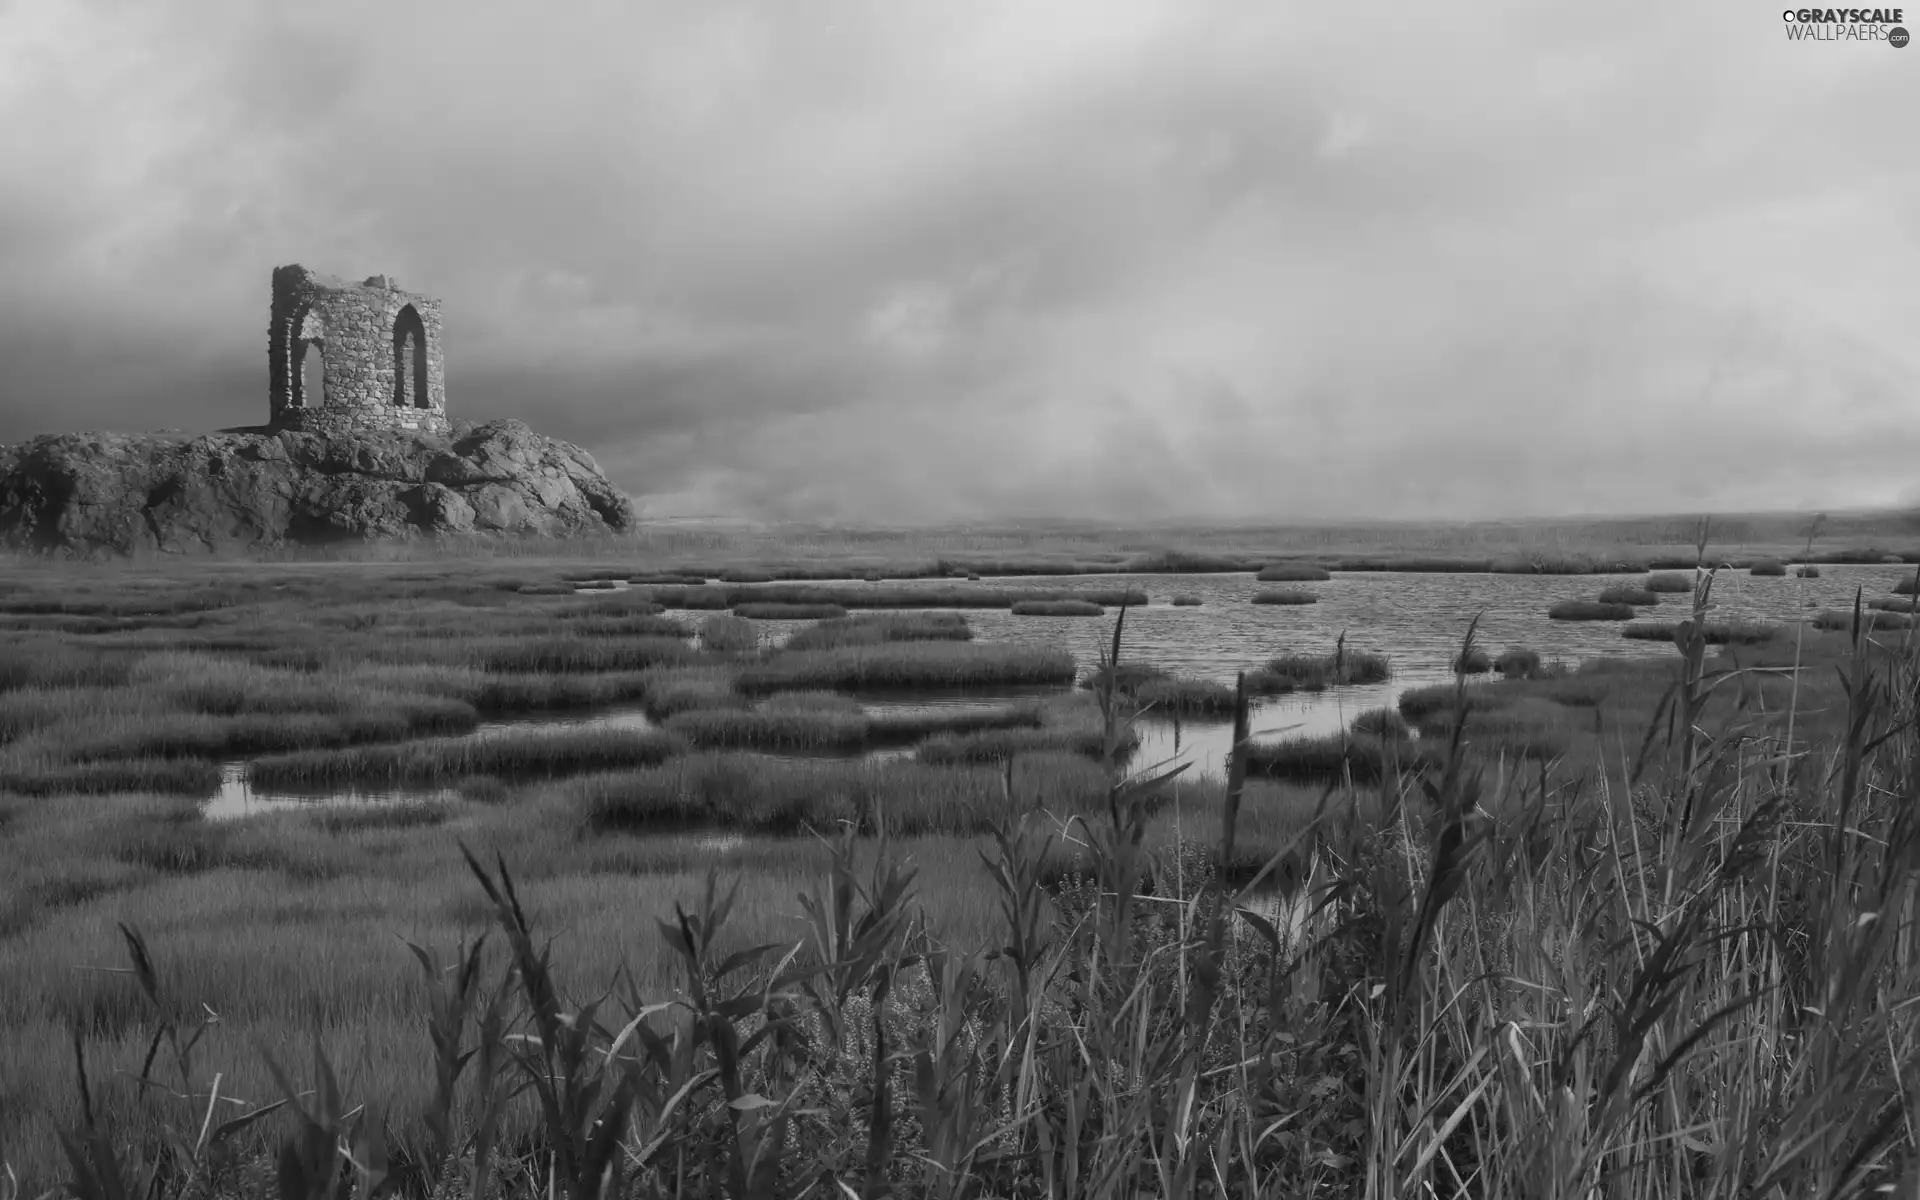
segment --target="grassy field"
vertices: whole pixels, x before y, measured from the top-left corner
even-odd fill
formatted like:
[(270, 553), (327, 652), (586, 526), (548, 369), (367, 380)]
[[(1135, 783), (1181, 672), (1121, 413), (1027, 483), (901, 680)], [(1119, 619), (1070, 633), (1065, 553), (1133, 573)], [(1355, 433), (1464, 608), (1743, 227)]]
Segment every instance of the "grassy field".
[[(337, 1181), (409, 1195), (1847, 1195), (1912, 1190), (1917, 1160), (1907, 1098), (1920, 1076), (1920, 975), (1912, 949), (1920, 878), (1920, 661), (1883, 611), (1713, 645), (1705, 592), (1670, 600), (1672, 657), (1560, 669), (1517, 647), (1491, 661), (1503, 678), (1412, 690), (1335, 738), (1243, 745), (1225, 783), (1162, 777), (1133, 750), (1129, 713), (1245, 714), (1231, 690), (1128, 665), (1102, 667), (1074, 694), (1040, 702), (873, 715), (835, 688), (1069, 683), (1081, 665), (1055, 650), (975, 643), (955, 616), (831, 615), (770, 650), (740, 616), (679, 628), (636, 591), (555, 586), (615, 577), (496, 561), (15, 572), (0, 587), (0, 1151), (26, 1197), (71, 1179), (82, 1196), (329, 1194)], [(255, 782), (403, 784), (434, 790), (411, 801), (206, 821), (199, 803), (232, 757), (254, 758)], [(1340, 647), (1248, 664), (1247, 691), (1329, 688), (1390, 678), (1389, 662)], [(770, 558), (686, 545), (619, 570), (746, 581), (780, 573)], [(482, 720), (624, 704), (642, 707), (661, 729), (543, 727), (469, 736)], [(911, 751), (882, 761), (808, 757), (877, 743)], [(1460, 664), (1489, 661), (1464, 629)]]

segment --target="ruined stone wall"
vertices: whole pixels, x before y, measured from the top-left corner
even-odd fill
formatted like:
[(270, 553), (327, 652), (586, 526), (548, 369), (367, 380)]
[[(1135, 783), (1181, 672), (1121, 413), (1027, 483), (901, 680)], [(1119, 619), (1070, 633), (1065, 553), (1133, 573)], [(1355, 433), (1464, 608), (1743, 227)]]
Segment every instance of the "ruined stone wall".
[[(274, 270), (270, 339), (270, 423), (277, 426), (330, 433), (390, 430), (416, 430), (444, 433), (449, 429), (445, 401), (441, 306), (437, 299), (403, 291), (382, 275), (356, 285), (291, 264)], [(307, 371), (308, 381), (324, 380), (310, 396), (302, 384), (302, 360), (318, 354), (323, 372)]]

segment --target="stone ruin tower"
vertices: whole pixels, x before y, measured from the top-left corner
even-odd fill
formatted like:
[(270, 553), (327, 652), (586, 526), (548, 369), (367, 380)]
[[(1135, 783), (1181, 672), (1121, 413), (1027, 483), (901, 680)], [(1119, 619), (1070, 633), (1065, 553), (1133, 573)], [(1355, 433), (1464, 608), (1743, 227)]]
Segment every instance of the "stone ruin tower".
[(270, 342), (270, 425), (330, 434), (409, 430), (444, 434), (450, 429), (445, 407), (441, 301), (401, 290), (388, 276), (373, 276), (358, 285), (290, 264), (273, 270)]

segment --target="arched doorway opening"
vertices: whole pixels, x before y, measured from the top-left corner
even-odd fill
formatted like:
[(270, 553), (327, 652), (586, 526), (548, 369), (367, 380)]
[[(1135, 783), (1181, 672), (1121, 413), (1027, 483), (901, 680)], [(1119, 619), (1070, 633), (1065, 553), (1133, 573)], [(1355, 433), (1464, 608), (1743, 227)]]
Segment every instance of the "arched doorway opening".
[(413, 305), (404, 305), (396, 318), (393, 335), (394, 369), (394, 405), (402, 407), (425, 409), (430, 406), (427, 376), (426, 337), (423, 320)]
[(319, 407), (325, 403), (325, 387), (324, 340), (316, 338), (297, 339), (293, 344), (293, 375), (290, 403), (293, 408)]

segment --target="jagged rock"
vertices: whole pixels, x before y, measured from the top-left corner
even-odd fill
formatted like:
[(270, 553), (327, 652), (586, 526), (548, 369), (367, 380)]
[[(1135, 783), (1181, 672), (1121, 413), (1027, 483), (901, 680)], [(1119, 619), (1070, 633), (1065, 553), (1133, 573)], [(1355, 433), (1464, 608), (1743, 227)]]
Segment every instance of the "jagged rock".
[(298, 544), (479, 533), (563, 536), (626, 530), (636, 520), (632, 502), (608, 480), (590, 455), (575, 446), (544, 437), (517, 420), (454, 428), (449, 436), (411, 432), (339, 434), (279, 430), (233, 431), (205, 435), (84, 433), (47, 435), (0, 449), (0, 546), (19, 551), (86, 556), (154, 552), (189, 554), (239, 552)]

